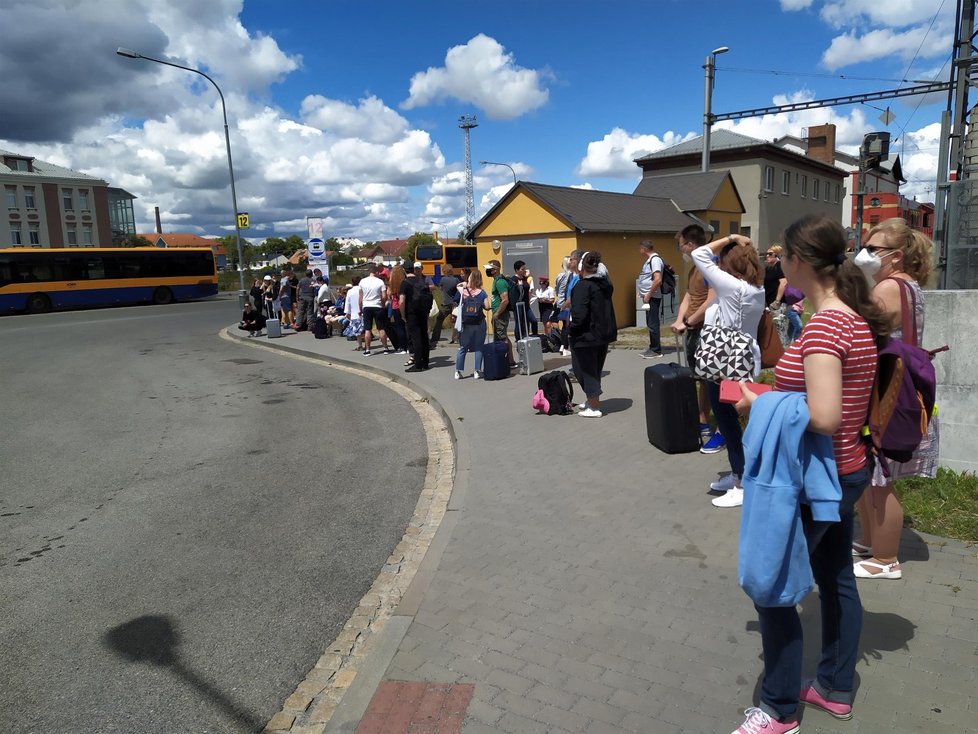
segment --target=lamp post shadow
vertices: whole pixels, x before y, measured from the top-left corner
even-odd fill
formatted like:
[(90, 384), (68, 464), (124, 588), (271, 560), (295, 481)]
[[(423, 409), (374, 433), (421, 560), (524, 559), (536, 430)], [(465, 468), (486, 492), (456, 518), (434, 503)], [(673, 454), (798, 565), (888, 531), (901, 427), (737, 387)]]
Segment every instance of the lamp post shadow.
[(243, 709), (209, 681), (183, 665), (179, 655), (180, 636), (175, 623), (166, 615), (146, 615), (125, 622), (107, 631), (103, 637), (103, 643), (116, 654), (128, 662), (154, 665), (166, 668), (212, 702), (232, 721), (239, 723), (244, 731), (258, 732), (262, 730), (265, 722), (261, 721), (253, 714)]

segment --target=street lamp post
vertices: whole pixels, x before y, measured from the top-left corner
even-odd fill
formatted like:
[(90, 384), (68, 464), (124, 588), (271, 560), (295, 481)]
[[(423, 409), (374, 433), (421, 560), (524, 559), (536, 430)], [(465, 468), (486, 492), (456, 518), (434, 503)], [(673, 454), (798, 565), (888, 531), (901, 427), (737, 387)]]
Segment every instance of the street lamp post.
[(479, 163), (482, 165), (488, 165), (503, 166), (509, 168), (512, 173), (513, 177), (514, 187), (517, 183), (517, 176), (513, 167), (509, 164), (500, 162), (496, 162), (484, 160), (480, 160)]
[(709, 172), (710, 158), (710, 148), (711, 128), (713, 123), (712, 104), (712, 94), (714, 82), (717, 55), (728, 52), (730, 48), (722, 46), (713, 50), (704, 63), (705, 75), (705, 87), (703, 127), (702, 172)]
[(200, 70), (171, 62), (146, 56), (127, 48), (119, 47), (116, 53), (127, 58), (142, 59), (184, 70), (192, 72), (204, 77), (214, 86), (219, 95), (222, 106), (226, 147), (230, 180), (233, 210), (233, 218), (235, 226), (240, 290), (239, 300), (243, 300), (246, 295), (243, 271), (243, 260), (235, 185), (227, 115), (224, 96), (220, 88), (212, 78)]

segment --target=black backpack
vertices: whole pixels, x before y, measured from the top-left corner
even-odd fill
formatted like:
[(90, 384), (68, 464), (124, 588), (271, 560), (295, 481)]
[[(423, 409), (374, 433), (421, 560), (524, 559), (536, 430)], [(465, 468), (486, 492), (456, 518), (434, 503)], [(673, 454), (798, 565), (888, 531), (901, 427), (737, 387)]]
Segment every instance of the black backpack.
[(508, 300), (507, 311), (516, 311), (516, 303), (525, 303), (525, 284), (518, 277), (514, 277), (507, 279), (508, 283)]
[(415, 281), (412, 286), (411, 298), (409, 311), (417, 317), (427, 319), (429, 315), (434, 299), (433, 295), (424, 278), (415, 276)]
[(565, 415), (573, 413), (573, 387), (566, 371), (555, 370), (543, 375), (538, 379), (538, 389), (543, 391), (544, 396), (549, 404), (548, 415)]

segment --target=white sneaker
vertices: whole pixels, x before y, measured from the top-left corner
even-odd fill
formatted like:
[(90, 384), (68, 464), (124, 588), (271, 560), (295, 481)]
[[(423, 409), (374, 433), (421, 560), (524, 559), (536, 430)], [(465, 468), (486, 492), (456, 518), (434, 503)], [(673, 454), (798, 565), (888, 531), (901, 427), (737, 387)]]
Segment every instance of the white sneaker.
[(741, 487), (736, 487), (727, 491), (723, 495), (712, 500), (713, 506), (720, 508), (729, 508), (742, 506), (744, 491)]
[(735, 488), (738, 486), (738, 479), (734, 474), (730, 473), (722, 477), (717, 481), (710, 483), (710, 490), (725, 492)]
[(602, 417), (603, 413), (599, 410), (588, 407), (578, 413), (579, 416), (584, 417)]
[(475, 371), (473, 375), (473, 380), (478, 380), (482, 379), (482, 375), (479, 371)]
[(579, 410), (584, 410), (588, 408), (588, 404), (587, 402), (583, 402), (579, 404), (575, 407)]
[(458, 380), (462, 379), (462, 372), (456, 370), (454, 374), (454, 380)]

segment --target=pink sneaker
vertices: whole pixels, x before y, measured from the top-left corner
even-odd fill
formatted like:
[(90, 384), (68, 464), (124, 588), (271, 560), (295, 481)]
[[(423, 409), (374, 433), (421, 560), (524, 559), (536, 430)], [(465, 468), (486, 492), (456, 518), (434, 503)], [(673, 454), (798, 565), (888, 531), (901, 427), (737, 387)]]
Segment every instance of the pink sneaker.
[(745, 710), (746, 718), (743, 724), (731, 734), (796, 734), (801, 731), (797, 721), (783, 722), (776, 721), (759, 708), (753, 707)]
[(824, 698), (813, 685), (813, 680), (803, 681), (799, 696), (799, 700), (804, 703), (822, 710), (839, 720), (848, 720), (852, 718), (852, 706), (849, 704), (830, 701)]

